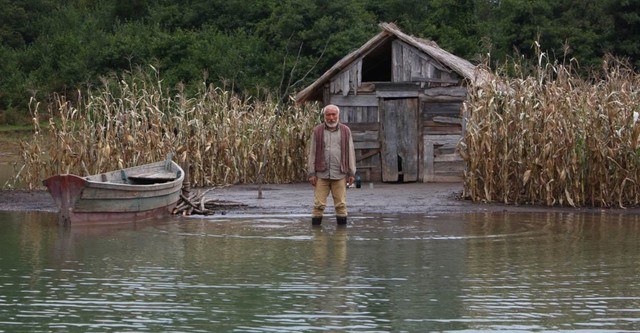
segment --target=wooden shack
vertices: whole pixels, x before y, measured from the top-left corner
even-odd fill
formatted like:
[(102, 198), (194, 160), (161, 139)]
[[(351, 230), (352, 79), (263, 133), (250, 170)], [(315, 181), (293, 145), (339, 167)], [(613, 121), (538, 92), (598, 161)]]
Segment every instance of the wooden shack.
[(393, 24), (381, 22), (380, 27), (382, 31), (356, 50), (339, 61), (314, 82), (296, 95), (296, 102), (320, 101), (323, 105), (334, 104), (340, 107), (340, 121), (348, 125), (352, 130), (356, 152), (358, 172), (365, 181), (402, 182), (441, 182), (462, 180), (463, 162), (455, 150), (463, 132), (462, 104), (466, 97), (467, 85), (477, 79), (476, 67), (468, 61), (443, 50), (434, 42), (405, 34)]

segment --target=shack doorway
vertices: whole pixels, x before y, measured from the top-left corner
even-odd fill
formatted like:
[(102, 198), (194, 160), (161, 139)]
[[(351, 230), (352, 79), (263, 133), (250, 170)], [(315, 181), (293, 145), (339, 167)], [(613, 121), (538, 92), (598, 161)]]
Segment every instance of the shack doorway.
[(418, 179), (418, 163), (419, 159), (418, 152), (418, 98), (386, 98), (381, 100), (380, 104), (381, 113), (381, 146), (382, 168), (382, 182), (416, 182)]

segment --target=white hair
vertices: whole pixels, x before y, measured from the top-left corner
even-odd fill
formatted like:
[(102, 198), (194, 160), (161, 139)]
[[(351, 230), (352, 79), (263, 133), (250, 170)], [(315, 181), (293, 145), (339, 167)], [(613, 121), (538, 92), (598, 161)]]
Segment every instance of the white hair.
[(322, 114), (324, 115), (326, 110), (329, 108), (335, 108), (339, 116), (340, 112), (340, 110), (338, 106), (333, 104), (328, 104), (330, 105), (326, 105), (322, 110)]

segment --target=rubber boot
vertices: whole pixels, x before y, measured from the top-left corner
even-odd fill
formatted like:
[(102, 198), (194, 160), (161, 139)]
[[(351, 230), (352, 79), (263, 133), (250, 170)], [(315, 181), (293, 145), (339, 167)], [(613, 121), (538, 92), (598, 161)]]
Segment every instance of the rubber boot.
[(336, 217), (337, 219), (337, 224), (340, 225), (346, 225), (347, 223), (347, 216), (338, 216)]
[(312, 226), (320, 226), (322, 221), (322, 217), (312, 217)]

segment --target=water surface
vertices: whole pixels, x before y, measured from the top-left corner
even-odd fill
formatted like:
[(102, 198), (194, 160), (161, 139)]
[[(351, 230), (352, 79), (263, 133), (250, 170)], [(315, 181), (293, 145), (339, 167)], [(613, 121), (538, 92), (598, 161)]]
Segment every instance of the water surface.
[(322, 228), (311, 228), (308, 216), (217, 216), (206, 218), (176, 218), (122, 226), (62, 229), (56, 225), (56, 215), (37, 213), (0, 213), (0, 332), (344, 332), (508, 331), (535, 332), (584, 331), (613, 332), (640, 331), (640, 220), (636, 216), (581, 214), (496, 214), (352, 216), (348, 228), (337, 228), (333, 219), (326, 219)]

